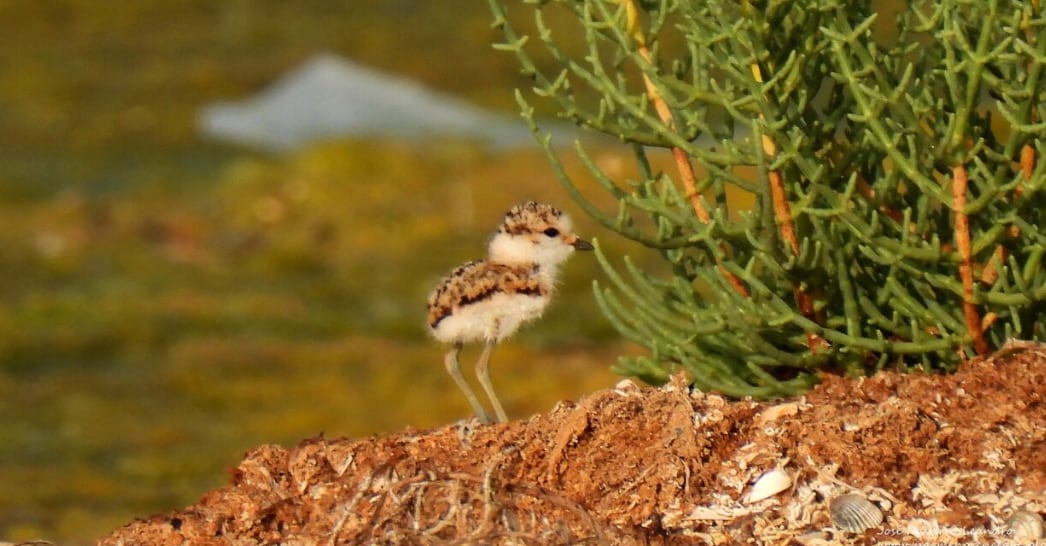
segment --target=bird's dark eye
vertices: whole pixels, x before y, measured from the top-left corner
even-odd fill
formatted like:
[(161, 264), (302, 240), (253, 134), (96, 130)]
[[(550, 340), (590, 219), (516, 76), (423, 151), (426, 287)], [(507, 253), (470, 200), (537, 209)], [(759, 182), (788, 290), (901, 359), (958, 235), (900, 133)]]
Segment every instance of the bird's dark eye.
[(560, 233), (558, 229), (552, 228), (548, 228), (543, 231), (545, 235), (551, 238), (553, 237), (557, 237)]

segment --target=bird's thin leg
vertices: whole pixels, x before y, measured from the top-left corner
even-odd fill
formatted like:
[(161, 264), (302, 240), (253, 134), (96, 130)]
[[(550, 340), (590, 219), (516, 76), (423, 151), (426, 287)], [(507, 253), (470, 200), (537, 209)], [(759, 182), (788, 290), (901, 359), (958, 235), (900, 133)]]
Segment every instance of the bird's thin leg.
[(458, 343), (445, 355), (445, 367), (455, 382), (465, 395), (479, 420), (483, 422), (491, 422), (491, 419), (468, 384), (464, 379), (460, 371), (458, 356), (462, 348), (462, 344)]
[(495, 343), (494, 341), (488, 341), (476, 365), (476, 374), (479, 381), (491, 402), (497, 416), (499, 422), (508, 422), (507, 416), (500, 402), (495, 393), (490, 380), (489, 371), (489, 358)]

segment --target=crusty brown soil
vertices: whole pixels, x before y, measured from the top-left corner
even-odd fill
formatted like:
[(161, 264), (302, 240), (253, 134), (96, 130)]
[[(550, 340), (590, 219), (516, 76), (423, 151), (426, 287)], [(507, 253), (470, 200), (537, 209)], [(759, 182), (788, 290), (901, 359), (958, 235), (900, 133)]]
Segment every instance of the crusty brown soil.
[[(682, 377), (659, 389), (638, 387), (627, 381), (574, 403), (562, 403), (550, 413), (505, 424), (481, 425), (471, 420), (437, 429), (361, 439), (309, 439), (290, 449), (268, 444), (252, 450), (232, 473), (231, 484), (210, 492), (189, 508), (136, 521), (100, 541), (99, 545), (280, 544), (874, 544), (891, 542), (984, 543), (1007, 539), (1004, 521), (1015, 509), (1046, 513), (1046, 348), (1031, 346), (965, 365), (961, 371), (949, 376), (885, 373), (855, 382), (832, 375), (802, 398), (768, 403), (728, 400), (718, 395), (690, 391)], [(885, 522), (858, 535), (834, 528), (827, 509), (831, 498), (856, 491), (875, 503), (885, 514)], [(791, 488), (753, 503), (748, 496), (757, 477), (778, 467), (794, 478)]]

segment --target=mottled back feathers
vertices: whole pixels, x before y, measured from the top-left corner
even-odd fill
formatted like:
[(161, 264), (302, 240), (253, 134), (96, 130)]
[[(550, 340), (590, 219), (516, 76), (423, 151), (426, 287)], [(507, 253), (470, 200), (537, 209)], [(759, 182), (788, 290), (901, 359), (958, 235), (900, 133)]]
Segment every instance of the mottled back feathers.
[(482, 261), (472, 261), (458, 267), (449, 274), (430, 295), (428, 301), (428, 328), (436, 328), (440, 321), (452, 314), (454, 310), (489, 298), (496, 293), (528, 296), (547, 297), (552, 287), (542, 285), (535, 275), (537, 267), (499, 264)]

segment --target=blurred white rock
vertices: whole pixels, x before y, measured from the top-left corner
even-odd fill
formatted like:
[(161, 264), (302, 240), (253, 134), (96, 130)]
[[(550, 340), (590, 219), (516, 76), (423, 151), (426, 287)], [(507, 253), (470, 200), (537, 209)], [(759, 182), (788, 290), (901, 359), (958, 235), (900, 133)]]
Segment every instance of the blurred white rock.
[(534, 145), (533, 138), (522, 118), (489, 112), (461, 100), (432, 91), (411, 80), (379, 72), (332, 54), (320, 54), (287, 74), (254, 96), (240, 101), (211, 103), (201, 110), (197, 121), (199, 133), (208, 138), (273, 151), (287, 151), (318, 140), (341, 137), (382, 137), (402, 139), (427, 139), (450, 138), (475, 139), (495, 148), (508, 148)]

